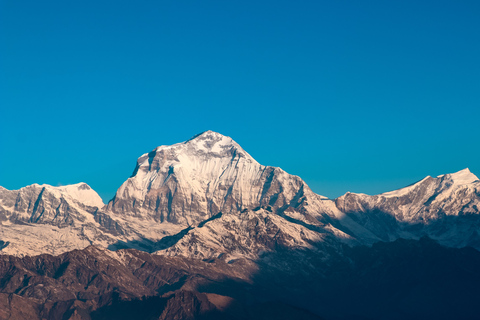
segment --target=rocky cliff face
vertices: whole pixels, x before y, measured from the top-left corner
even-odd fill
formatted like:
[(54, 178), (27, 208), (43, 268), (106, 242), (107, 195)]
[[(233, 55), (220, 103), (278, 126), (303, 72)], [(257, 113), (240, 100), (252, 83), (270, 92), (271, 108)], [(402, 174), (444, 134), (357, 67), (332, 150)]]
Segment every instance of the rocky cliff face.
[(117, 214), (148, 217), (160, 223), (165, 221), (192, 227), (220, 212), (227, 214), (261, 206), (270, 206), (274, 208), (299, 207), (307, 206), (307, 198), (317, 199), (321, 197), (313, 193), (299, 177), (289, 175), (279, 168), (263, 166), (257, 162), (234, 141), (230, 138), (211, 131), (207, 131), (183, 143), (159, 147), (139, 158), (133, 174), (118, 190), (115, 197), (109, 204), (107, 210)]

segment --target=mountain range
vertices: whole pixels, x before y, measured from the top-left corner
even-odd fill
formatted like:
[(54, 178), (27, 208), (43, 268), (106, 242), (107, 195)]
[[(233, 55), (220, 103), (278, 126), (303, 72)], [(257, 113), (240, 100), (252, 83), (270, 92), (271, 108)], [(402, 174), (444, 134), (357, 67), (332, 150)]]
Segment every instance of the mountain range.
[(16, 190), (0, 189), (0, 291), (1, 319), (127, 319), (135, 317), (146, 319), (318, 319), (475, 318), (475, 301), (479, 299), (480, 269), (480, 180), (467, 169), (455, 173), (425, 178), (405, 188), (377, 195), (348, 193), (334, 200), (314, 193), (300, 177), (288, 174), (280, 168), (261, 165), (233, 140), (216, 132), (206, 131), (182, 143), (159, 147), (139, 157), (132, 174), (120, 187), (106, 206), (96, 192), (85, 183), (58, 187), (36, 184)]

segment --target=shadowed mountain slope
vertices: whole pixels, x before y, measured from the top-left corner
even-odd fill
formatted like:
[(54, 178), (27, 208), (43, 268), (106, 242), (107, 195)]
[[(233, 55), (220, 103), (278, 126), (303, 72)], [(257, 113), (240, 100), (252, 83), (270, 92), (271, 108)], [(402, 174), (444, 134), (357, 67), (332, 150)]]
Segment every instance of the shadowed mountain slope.
[(56, 256), (46, 255), (20, 258), (11, 256), (0, 256), (0, 319), (144, 319), (369, 319), (452, 319), (474, 319), (477, 315), (477, 303), (480, 296), (480, 252), (470, 248), (446, 248), (427, 238), (419, 240), (400, 240), (388, 243), (378, 243), (370, 247), (361, 246), (353, 247), (344, 246), (325, 248), (329, 255), (318, 256), (302, 250), (287, 249), (269, 253), (256, 262), (241, 259), (229, 264), (220, 259), (203, 260), (153, 255), (131, 249), (114, 252), (93, 247)]

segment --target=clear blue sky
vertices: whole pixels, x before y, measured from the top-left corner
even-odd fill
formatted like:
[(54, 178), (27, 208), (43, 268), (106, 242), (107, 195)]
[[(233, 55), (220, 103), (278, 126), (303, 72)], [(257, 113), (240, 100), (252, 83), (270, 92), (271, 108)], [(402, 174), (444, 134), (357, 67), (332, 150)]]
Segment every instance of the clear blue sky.
[(480, 1), (170, 1), (32, 1), (0, 0), (0, 185), (10, 189), (17, 189), (32, 183), (67, 184), (83, 181), (91, 185), (106, 200), (110, 199), (118, 187), (132, 172), (138, 157), (159, 145), (176, 143), (209, 129), (232, 137), (262, 164), (277, 166), (302, 177), (318, 194), (336, 197), (348, 191), (375, 194), (402, 187), (426, 176), (452, 172), (468, 167), (480, 176)]

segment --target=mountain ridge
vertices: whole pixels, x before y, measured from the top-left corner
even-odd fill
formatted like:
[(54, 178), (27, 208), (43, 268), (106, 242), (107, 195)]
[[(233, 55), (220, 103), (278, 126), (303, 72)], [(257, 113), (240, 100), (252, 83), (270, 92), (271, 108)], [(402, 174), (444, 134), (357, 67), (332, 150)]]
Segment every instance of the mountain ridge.
[[(324, 241), (328, 238), (352, 245), (365, 244), (370, 245), (379, 241), (391, 241), (399, 238), (418, 239), (426, 235), (446, 245), (458, 247), (471, 245), (480, 249), (478, 209), (480, 205), (480, 183), (477, 177), (467, 169), (433, 178), (429, 176), (407, 187), (373, 196), (355, 193), (347, 193), (335, 199), (329, 199), (313, 192), (300, 177), (288, 174), (280, 168), (261, 165), (231, 138), (209, 130), (201, 133), (186, 141), (168, 146), (162, 145), (139, 157), (133, 173), (119, 188), (114, 198), (104, 205), (99, 196), (85, 183), (58, 187), (34, 185), (15, 191), (0, 188), (0, 220), (2, 224), (1, 241), (11, 244), (3, 248), (3, 253), (22, 254), (63, 252), (93, 244), (112, 249), (128, 247), (170, 255), (182, 254), (197, 258), (208, 258), (224, 254), (226, 259), (250, 258), (255, 260), (262, 252), (273, 250), (272, 243), (277, 243), (276, 233), (283, 234), (281, 243), (287, 246), (313, 249), (312, 242)], [(54, 235), (55, 242), (42, 239), (44, 234)], [(32, 239), (45, 244), (36, 248), (29, 243)], [(263, 234), (254, 241), (245, 241), (253, 234)], [(451, 228), (445, 225), (446, 218), (450, 219)], [(28, 234), (25, 241), (17, 234)], [(35, 190), (26, 195), (20, 190)], [(30, 247), (22, 253), (21, 246)], [(16, 207), (15, 202), (24, 204)]]
[(260, 165), (232, 139), (211, 131), (206, 131), (187, 141), (169, 146), (160, 146), (139, 157), (133, 173), (119, 188), (115, 197), (106, 206), (88, 185), (83, 183), (57, 187), (36, 184), (12, 191), (0, 187), (0, 319), (68, 319), (73, 320), (124, 319), (293, 319), (425, 319), (475, 318), (477, 311), (480, 257), (480, 180), (467, 169), (455, 173), (425, 178), (407, 187), (377, 195), (347, 193), (335, 199), (328, 199), (313, 192), (303, 180), (278, 168)]

